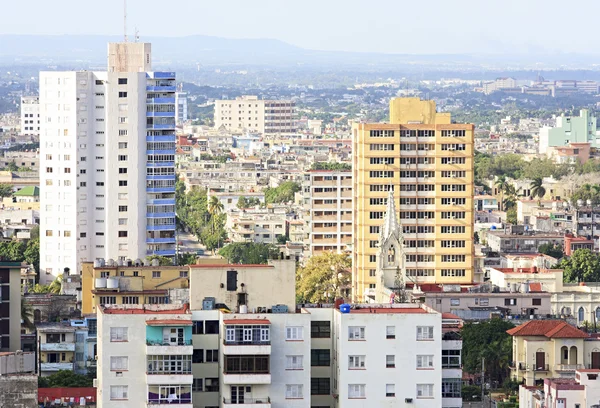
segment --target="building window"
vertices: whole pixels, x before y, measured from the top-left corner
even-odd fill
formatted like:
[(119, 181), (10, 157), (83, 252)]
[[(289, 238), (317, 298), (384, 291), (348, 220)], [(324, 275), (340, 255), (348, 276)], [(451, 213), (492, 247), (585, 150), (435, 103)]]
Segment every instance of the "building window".
[(200, 378), (194, 378), (193, 380), (192, 387), (192, 391), (195, 392), (201, 392), (203, 389), (203, 380)]
[(126, 327), (111, 327), (110, 330), (110, 341), (113, 342), (124, 342), (128, 341), (128, 328)]
[(311, 395), (329, 395), (330, 393), (330, 378), (311, 378)]
[(348, 369), (365, 369), (366, 357), (365, 355), (352, 355), (348, 357)]
[(139, 304), (139, 297), (137, 296), (123, 296), (122, 301), (123, 304)]
[(204, 334), (204, 326), (203, 321), (193, 321), (192, 324), (192, 334), (195, 335)]
[(219, 321), (217, 320), (209, 320), (205, 321), (205, 334), (219, 334)]
[(395, 384), (386, 384), (386, 397), (395, 397)]
[(537, 306), (541, 306), (542, 302), (541, 298), (533, 298), (532, 301), (532, 305)]
[(386, 339), (395, 339), (395, 326), (386, 326)]
[(286, 370), (302, 370), (303, 368), (303, 356), (301, 355), (289, 355), (287, 356), (286, 357)]
[(192, 363), (203, 363), (204, 361), (204, 350), (202, 349), (195, 349), (193, 350), (192, 359)]
[(159, 271), (152, 271), (152, 278), (160, 278), (161, 276), (161, 272)]
[(303, 385), (299, 384), (287, 384), (286, 387), (286, 391), (285, 398), (288, 399), (302, 399), (303, 397)]
[(433, 396), (433, 384), (417, 384), (417, 398), (432, 398)]
[(127, 186), (127, 180), (119, 180), (119, 186)]
[(395, 368), (395, 355), (386, 355), (386, 368)]
[(218, 350), (206, 350), (206, 362), (209, 363), (214, 363), (218, 362), (218, 354), (219, 354)]
[(206, 378), (205, 381), (205, 391), (208, 392), (219, 392), (219, 379), (217, 378)]
[(508, 298), (504, 300), (505, 306), (515, 306), (516, 304), (516, 298)]
[(116, 304), (116, 297), (114, 296), (100, 296), (99, 301), (99, 302), (101, 305), (105, 305)]
[(433, 326), (418, 326), (417, 329), (417, 340), (433, 340)]
[(349, 384), (348, 387), (348, 397), (349, 399), (360, 398), (366, 398), (366, 385), (364, 384)]
[(127, 92), (119, 92), (118, 95), (119, 98), (123, 98), (127, 97)]
[(450, 305), (453, 306), (459, 306), (460, 304), (460, 299), (456, 298), (451, 298), (450, 301)]
[(121, 85), (126, 85), (128, 83), (128, 79), (126, 78), (118, 78), (118, 84)]
[(349, 326), (348, 339), (349, 340), (365, 340), (365, 327), (353, 326)]
[(110, 386), (110, 399), (113, 400), (127, 400), (128, 398), (128, 386), (124, 385), (126, 386), (120, 385), (122, 386)]
[(461, 364), (461, 350), (448, 350), (442, 349), (442, 368), (460, 368)]
[(330, 366), (330, 350), (326, 349), (311, 349), (311, 366)]
[(127, 174), (127, 168), (119, 168), (119, 174)]
[(417, 355), (417, 368), (419, 369), (428, 368), (432, 368), (434, 367), (433, 362), (433, 355)]
[(311, 338), (330, 338), (331, 334), (330, 321), (311, 321)]
[(442, 378), (442, 398), (461, 398), (462, 379), (458, 378), (454, 378), (450, 379), (446, 378)]
[(121, 371), (128, 370), (128, 357), (126, 356), (120, 356), (116, 357), (111, 355), (110, 360), (110, 370), (113, 371)]
[(289, 340), (296, 341), (303, 340), (303, 327), (299, 326), (294, 326), (292, 327), (286, 327), (286, 340), (291, 341)]
[(127, 206), (118, 206), (119, 213), (120, 212), (126, 212), (127, 210)]

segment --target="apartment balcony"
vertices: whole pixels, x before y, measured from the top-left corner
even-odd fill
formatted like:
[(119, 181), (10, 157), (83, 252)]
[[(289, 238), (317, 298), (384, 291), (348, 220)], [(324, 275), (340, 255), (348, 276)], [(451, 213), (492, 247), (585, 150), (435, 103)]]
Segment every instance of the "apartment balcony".
[(462, 407), (463, 403), (462, 398), (453, 398), (443, 397), (442, 400), (442, 408), (451, 407)]
[(160, 342), (146, 341), (146, 355), (193, 355), (193, 348), (191, 339), (182, 342), (182, 344), (169, 344)]
[(57, 372), (61, 370), (67, 370), (72, 371), (74, 366), (72, 362), (59, 362), (57, 363), (41, 363), (41, 367), (40, 368), (41, 372)]
[(147, 124), (146, 127), (147, 129), (156, 130), (162, 130), (175, 129), (176, 127), (175, 123), (174, 122), (170, 124)]
[(534, 365), (530, 368), (534, 371), (539, 372), (548, 372), (549, 370), (549, 364), (541, 364), (538, 366)]
[(155, 72), (151, 72), (147, 74), (148, 79), (149, 78), (162, 79), (174, 79), (176, 78), (176, 74), (175, 72), (167, 71), (159, 71)]
[(149, 250), (147, 251), (147, 255), (151, 255), (170, 256), (175, 256), (176, 252), (176, 250), (174, 249), (166, 249), (162, 250)]
[(177, 203), (176, 202), (175, 198), (168, 198), (166, 199), (153, 199), (147, 200), (147, 204), (154, 205), (174, 205)]
[[(173, 167), (175, 166), (175, 162), (167, 161), (157, 161), (153, 162), (147, 162), (146, 166), (149, 167)], [(174, 191), (174, 186), (173, 188), (173, 193)]]
[(175, 116), (175, 112), (163, 112), (147, 111), (146, 113), (146, 117), (169, 117), (174, 118)]
[(162, 212), (158, 213), (146, 213), (146, 218), (171, 218), (175, 217), (175, 212)]
[(43, 352), (74, 352), (75, 350), (75, 343), (41, 343), (40, 346), (40, 350)]
[(271, 346), (270, 341), (252, 341), (248, 342), (240, 341), (223, 341), (223, 355), (271, 355)]
[(554, 371), (561, 372), (573, 372), (573, 373), (577, 370), (585, 368), (583, 364), (556, 364), (554, 367)]
[(190, 373), (172, 374), (158, 374), (146, 373), (146, 383), (149, 385), (176, 384), (187, 384), (191, 385), (193, 382), (193, 375), (190, 371)]
[(97, 367), (97, 361), (94, 359), (88, 359), (86, 362), (85, 366), (89, 368), (93, 368)]
[[(146, 175), (146, 180), (175, 180), (176, 178), (175, 174), (172, 174), (168, 175)], [(146, 153), (151, 154), (175, 154), (171, 151), (166, 150), (164, 151), (149, 151)]]
[(155, 136), (149, 135), (146, 136), (146, 142), (173, 142), (175, 141), (175, 137), (174, 133), (169, 135), (159, 135)]
[(257, 385), (264, 384), (266, 385), (271, 384), (271, 373), (237, 373), (239, 374), (225, 372), (227, 373), (223, 373), (223, 380), (224, 384), (229, 385), (236, 385), (240, 384)]
[(176, 242), (176, 238), (174, 237), (170, 237), (166, 238), (146, 238), (146, 243), (155, 244), (163, 243), (170, 244), (168, 243), (173, 244)]
[(170, 224), (168, 225), (147, 225), (146, 228), (147, 231), (152, 231), (171, 230), (175, 230), (176, 227), (175, 224)]
[(228, 408), (235, 408), (240, 406), (238, 405), (243, 405), (248, 408), (270, 408), (271, 404), (270, 397), (258, 398), (245, 398), (240, 399), (240, 398), (235, 399), (227, 398), (223, 398), (223, 407)]
[(170, 104), (172, 105), (176, 103), (174, 98), (165, 97), (163, 98), (148, 98), (146, 99), (146, 103), (150, 105), (153, 104)]
[(146, 89), (147, 92), (176, 92), (176, 86), (166, 85), (154, 85), (152, 86), (147, 86)]

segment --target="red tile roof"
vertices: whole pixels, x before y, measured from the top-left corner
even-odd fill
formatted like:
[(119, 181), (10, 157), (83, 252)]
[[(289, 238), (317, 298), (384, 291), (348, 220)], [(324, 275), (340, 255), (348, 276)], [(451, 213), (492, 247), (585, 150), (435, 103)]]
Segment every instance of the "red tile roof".
[(539, 282), (533, 282), (529, 283), (529, 292), (543, 292), (542, 284)]
[(148, 320), (147, 319), (146, 324), (152, 326), (165, 326), (178, 325), (176, 326), (185, 325), (192, 325), (192, 321), (190, 320), (174, 319), (156, 319), (154, 320)]
[(264, 325), (267, 324), (271, 324), (270, 320), (264, 319), (229, 319), (222, 322), (226, 325), (242, 325), (249, 324), (247, 325), (258, 324)]
[(533, 320), (527, 322), (507, 331), (511, 336), (543, 336), (549, 338), (588, 338), (589, 335), (561, 320)]
[(442, 313), (442, 319), (446, 319), (461, 320), (461, 318), (451, 313)]

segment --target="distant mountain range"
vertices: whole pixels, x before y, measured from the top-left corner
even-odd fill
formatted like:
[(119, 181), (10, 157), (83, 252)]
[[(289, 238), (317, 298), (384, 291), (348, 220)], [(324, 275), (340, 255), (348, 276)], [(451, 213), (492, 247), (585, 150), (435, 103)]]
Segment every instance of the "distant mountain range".
[[(487, 69), (491, 68), (489, 64), (503, 68), (509, 65), (521, 68), (542, 62), (543, 68), (556, 67), (563, 65), (572, 66), (578, 64), (590, 66), (598, 61), (598, 57), (566, 54), (512, 55), (486, 54), (418, 55), (325, 51), (307, 50), (275, 39), (230, 39), (208, 36), (196, 35), (183, 37), (143, 37), (141, 41), (152, 43), (154, 61), (160, 65), (180, 64), (227, 65), (264, 65), (281, 66), (286, 65), (303, 66), (358, 67), (397, 68), (401, 66), (415, 66), (428, 67), (432, 70), (462, 67), (473, 69), (485, 65)], [(121, 36), (82, 35), (0, 35), (0, 63), (25, 63), (101, 65), (106, 64), (106, 43), (122, 41)]]

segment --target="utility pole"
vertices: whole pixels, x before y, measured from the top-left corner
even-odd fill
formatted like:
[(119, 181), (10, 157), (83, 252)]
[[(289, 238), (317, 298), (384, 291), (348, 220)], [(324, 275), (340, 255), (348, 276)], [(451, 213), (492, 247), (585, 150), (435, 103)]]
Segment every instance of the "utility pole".
[(485, 363), (485, 359), (486, 358), (482, 357), (482, 362), (481, 381), (481, 400), (482, 404), (484, 403), (485, 385)]

